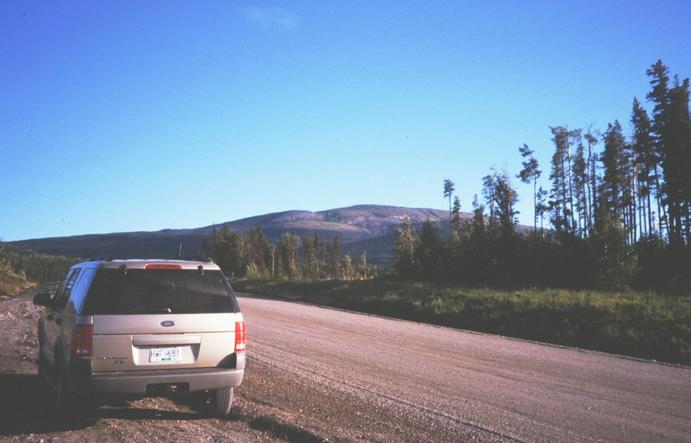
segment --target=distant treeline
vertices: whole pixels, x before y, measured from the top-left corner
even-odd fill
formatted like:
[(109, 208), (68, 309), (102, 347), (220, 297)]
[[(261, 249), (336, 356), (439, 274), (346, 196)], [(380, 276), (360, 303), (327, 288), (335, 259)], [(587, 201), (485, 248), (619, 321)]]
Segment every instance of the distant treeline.
[(227, 275), (242, 278), (300, 279), (317, 280), (352, 280), (372, 278), (377, 272), (377, 268), (367, 264), (367, 257), (364, 253), (354, 261), (350, 256), (343, 254), (340, 239), (337, 235), (331, 242), (324, 241), (315, 235), (308, 235), (302, 238), (294, 234), (284, 233), (276, 244), (271, 243), (259, 227), (254, 228), (246, 234), (232, 232), (225, 226), (219, 230), (214, 228), (210, 236), (204, 239), (201, 247), (202, 255), (213, 259)]
[(43, 254), (0, 243), (0, 278), (5, 273), (12, 272), (23, 276), (28, 280), (32, 282), (40, 283), (60, 281), (65, 277), (66, 272), (71, 266), (79, 261), (79, 259)]
[[(668, 67), (659, 60), (647, 70), (651, 88), (646, 97), (651, 107), (650, 114), (634, 97), (631, 118), (631, 137), (625, 137), (621, 124), (615, 120), (602, 134), (595, 130), (569, 129), (565, 126), (551, 127), (554, 147), (549, 178), (549, 190), (543, 189), (539, 182), (542, 172), (532, 149), (525, 144), (518, 149), (524, 161), (517, 178), (533, 186), (534, 221), (532, 230), (527, 236), (516, 232), (518, 195), (507, 172), (494, 170), (484, 178), (481, 202), (475, 195), (472, 221), (460, 220), (460, 200), (450, 179), (444, 181), (444, 197), (448, 198), (452, 226), (444, 233), (428, 222), (418, 234), (407, 221), (399, 227), (394, 254), (394, 268), (401, 277), (431, 281), (451, 281), (473, 284), (509, 286), (542, 286), (584, 288), (635, 288), (687, 293), (691, 291), (691, 122), (689, 115), (689, 80), (670, 76)], [(546, 215), (551, 229), (543, 228)]]

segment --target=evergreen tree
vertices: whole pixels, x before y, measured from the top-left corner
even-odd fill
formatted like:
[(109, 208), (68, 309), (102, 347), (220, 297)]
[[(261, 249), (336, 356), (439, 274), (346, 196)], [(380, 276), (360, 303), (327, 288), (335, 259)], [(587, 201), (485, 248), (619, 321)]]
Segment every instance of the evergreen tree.
[(607, 211), (613, 213), (612, 219), (621, 223), (624, 204), (623, 191), (626, 173), (626, 165), (624, 152), (625, 148), (625, 140), (622, 131), (621, 125), (615, 120), (613, 124), (609, 123), (607, 131), (603, 134), (604, 149), (602, 157), (602, 161), (604, 172), (602, 180), (602, 204)]
[(258, 226), (251, 229), (248, 234), (248, 239), (246, 253), (247, 276), (263, 278), (271, 275), (272, 261), (272, 248), (264, 232)]
[[(602, 204), (598, 208), (593, 234), (593, 241), (599, 257), (600, 280), (598, 285), (610, 289), (625, 289), (631, 280), (633, 264), (626, 245), (626, 240), (621, 223), (617, 218), (617, 213), (608, 208), (606, 204)], [(611, 197), (602, 195), (600, 199), (607, 203)], [(612, 191), (607, 189), (603, 177), (603, 193)]]
[(541, 236), (545, 235), (544, 234), (544, 224), (543, 226), (544, 219), (544, 215), (550, 208), (548, 204), (547, 198), (548, 194), (547, 190), (546, 190), (541, 187), (538, 190), (537, 195), (536, 212), (540, 219), (540, 228)]
[(494, 172), (493, 174), (489, 174), (483, 177), (483, 186), (482, 191), (485, 202), (489, 205), (489, 224), (492, 225), (496, 222), (495, 215), (495, 202), (496, 200), (494, 195), (495, 189), (494, 176)]
[(575, 129), (577, 130), (567, 131), (566, 136), (567, 143), (566, 156), (566, 174), (567, 178), (566, 182), (568, 191), (568, 204), (570, 219), (570, 234), (575, 234), (577, 228), (576, 223), (576, 213), (574, 199), (574, 192), (575, 186), (573, 172), (573, 158), (572, 147), (580, 143), (581, 137), (581, 129)]
[(573, 200), (571, 165), (571, 143), (574, 136), (573, 132), (562, 126), (550, 128), (553, 135), (552, 140), (555, 146), (555, 151), (553, 155), (552, 160), (550, 179), (552, 182), (551, 198), (552, 222), (557, 232), (564, 232), (573, 233), (574, 227)]
[[(451, 231), (447, 240), (448, 260), (452, 267), (460, 262), (460, 257), (462, 254), (462, 238), (467, 238), (468, 234), (467, 223), (463, 223), (461, 219), (460, 212), (461, 205), (459, 197), (457, 195), (454, 199), (454, 203), (452, 212)], [(452, 269), (446, 269), (446, 271), (452, 272)]]
[(691, 141), (691, 121), (689, 117), (689, 78), (680, 81), (675, 75), (673, 87), (669, 90), (669, 102), (664, 117), (665, 121), (662, 134), (663, 146), (663, 165), (665, 180), (664, 187), (665, 193), (668, 199), (670, 235), (671, 242), (675, 245), (688, 244), (691, 226), (689, 224), (689, 203), (691, 199)]
[(340, 238), (337, 234), (333, 239), (333, 244), (329, 246), (328, 254), (329, 266), (329, 277), (333, 279), (342, 279), (341, 267), (342, 255), (342, 250)]
[(416, 237), (410, 217), (405, 217), (396, 231), (395, 247), (393, 253), (393, 265), (398, 275), (407, 278), (413, 278), (417, 273), (417, 264), (415, 259)]
[(343, 275), (343, 280), (351, 280), (355, 279), (355, 274), (351, 257), (346, 254), (343, 258), (341, 262), (341, 267)]
[(367, 251), (362, 251), (364, 252), (360, 255), (357, 267), (358, 274), (360, 279), (365, 279), (365, 280), (369, 278), (369, 268), (367, 262)]
[(657, 60), (646, 72), (650, 80), (651, 90), (646, 96), (648, 100), (653, 103), (652, 120), (652, 132), (656, 157), (661, 167), (660, 169), (656, 168), (654, 172), (656, 184), (656, 188), (661, 192), (658, 195), (658, 205), (659, 229), (662, 237), (665, 230), (669, 236), (669, 230), (667, 214), (664, 203), (663, 192), (665, 191), (662, 186), (663, 181), (662, 172), (668, 160), (666, 157), (665, 136), (665, 128), (667, 121), (667, 111), (669, 107), (669, 69), (661, 60)]
[(478, 197), (476, 193), (472, 202), (473, 210), (473, 215), (471, 229), (471, 233), (476, 233), (480, 232), (484, 233), (485, 229), (484, 205), (481, 205), (478, 201)]
[(587, 168), (585, 156), (585, 148), (583, 143), (579, 143), (573, 160), (572, 171), (577, 215), (576, 219), (577, 227), (577, 233), (582, 237), (589, 235), (587, 231), (588, 227), (587, 219), (588, 215), (587, 204), (588, 206), (587, 187), (588, 179), (587, 172)]
[(461, 234), (461, 220), (460, 211), (461, 207), (460, 198), (455, 195), (451, 215), (451, 220), (452, 234), (454, 234), (459, 238)]
[(298, 253), (300, 245), (300, 240), (297, 235), (289, 233), (282, 234), (276, 247), (276, 253), (279, 258), (280, 264), (279, 271), (282, 276), (289, 278), (297, 278), (299, 273), (298, 260)]
[(420, 274), (423, 279), (427, 281), (433, 281), (438, 280), (443, 273), (444, 267), (444, 243), (441, 235), (428, 218), (421, 228), (415, 250), (415, 261), (419, 264)]
[(636, 219), (635, 215), (637, 210), (636, 203), (636, 181), (637, 173), (633, 162), (634, 158), (632, 144), (625, 142), (622, 154), (622, 165), (624, 172), (622, 186), (623, 193), (622, 197), (623, 217), (623, 228), (629, 245), (633, 245), (638, 237)]
[(214, 225), (209, 239), (204, 242), (202, 246), (204, 255), (211, 257), (226, 274), (232, 277), (241, 277), (245, 275), (245, 258), (243, 252), (244, 241), (241, 236), (231, 231), (224, 225), (219, 231)]
[(591, 232), (597, 209), (597, 195), (598, 183), (597, 162), (599, 161), (599, 157), (595, 149), (598, 143), (599, 136), (598, 133), (589, 128), (584, 137), (587, 147), (587, 157), (586, 161), (587, 177), (586, 183), (587, 185), (588, 203), (587, 214), (587, 229), (589, 233)]
[(519, 151), (524, 160), (522, 161), (523, 168), (518, 175), (522, 182), (528, 184), (532, 181), (533, 187), (533, 197), (534, 219), (534, 232), (536, 232), (537, 226), (537, 180), (540, 178), (542, 171), (539, 170), (539, 165), (537, 159), (533, 156), (534, 151), (529, 148), (527, 144), (524, 143), (519, 149)]
[(658, 198), (658, 214), (659, 210), (660, 194), (656, 186), (655, 174), (652, 172), (656, 170), (658, 161), (651, 132), (652, 130), (650, 120), (646, 111), (640, 104), (636, 98), (634, 98), (631, 122), (633, 127), (633, 144), (634, 164), (636, 168), (638, 176), (638, 188), (639, 206), (641, 213), (641, 222), (642, 232), (647, 236), (653, 234), (654, 230), (652, 205), (651, 198), (654, 190)]
[(303, 276), (308, 279), (317, 280), (322, 278), (324, 258), (324, 246), (317, 235), (307, 235), (303, 240), (303, 258), (302, 262)]
[(518, 200), (518, 194), (512, 186), (508, 174), (504, 171), (495, 172), (493, 181), (495, 188), (493, 195), (495, 199), (496, 211), (497, 219), (504, 235), (512, 234), (515, 229), (517, 211), (515, 209), (515, 205)]
[(453, 194), (455, 190), (455, 184), (449, 179), (445, 179), (444, 181), (443, 194), (444, 198), (447, 198), (449, 203), (449, 209), (450, 215), (451, 217), (452, 205), (452, 200)]

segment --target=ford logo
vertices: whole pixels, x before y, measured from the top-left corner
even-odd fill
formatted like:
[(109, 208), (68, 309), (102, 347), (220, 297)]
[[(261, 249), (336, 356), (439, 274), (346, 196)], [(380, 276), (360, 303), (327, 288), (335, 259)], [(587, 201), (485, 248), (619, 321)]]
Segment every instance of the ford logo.
[(171, 327), (175, 325), (174, 321), (168, 320), (161, 322), (161, 326), (166, 327)]

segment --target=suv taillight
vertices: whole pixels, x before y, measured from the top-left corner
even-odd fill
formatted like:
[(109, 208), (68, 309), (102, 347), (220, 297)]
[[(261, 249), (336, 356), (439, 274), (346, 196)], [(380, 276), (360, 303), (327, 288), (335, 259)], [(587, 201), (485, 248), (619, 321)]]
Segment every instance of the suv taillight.
[(83, 325), (75, 325), (72, 332), (71, 351), (72, 356), (81, 357), (88, 357), (93, 355), (93, 344), (92, 340), (93, 336), (93, 324), (85, 324)]
[(244, 352), (246, 349), (246, 328), (244, 320), (239, 322), (235, 322), (235, 352)]

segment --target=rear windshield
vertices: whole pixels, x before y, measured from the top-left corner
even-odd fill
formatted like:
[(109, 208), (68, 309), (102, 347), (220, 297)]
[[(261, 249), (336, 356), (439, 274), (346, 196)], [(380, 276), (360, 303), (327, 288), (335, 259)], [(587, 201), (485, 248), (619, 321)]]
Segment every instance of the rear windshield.
[(158, 269), (154, 270), (134, 269), (99, 269), (89, 290), (82, 314), (89, 315), (192, 313), (215, 313), (238, 312), (238, 306), (229, 284), (220, 271), (176, 270)]

